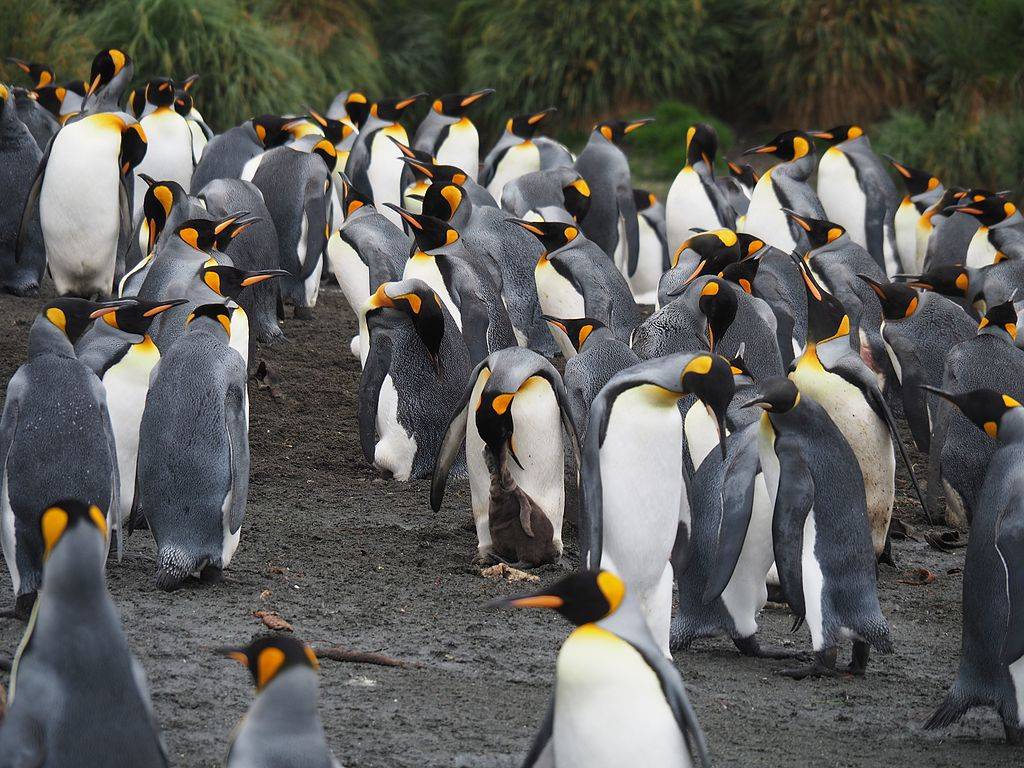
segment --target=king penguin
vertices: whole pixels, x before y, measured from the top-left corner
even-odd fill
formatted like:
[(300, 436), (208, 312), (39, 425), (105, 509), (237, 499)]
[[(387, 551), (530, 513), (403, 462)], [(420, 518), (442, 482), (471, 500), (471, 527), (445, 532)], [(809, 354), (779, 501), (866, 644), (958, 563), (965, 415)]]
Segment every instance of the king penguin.
[(638, 216), (638, 258), (637, 269), (631, 277), (627, 278), (636, 301), (641, 304), (652, 305), (656, 303), (658, 286), (662, 275), (670, 266), (666, 232), (666, 208), (653, 193), (640, 189), (633, 189), (634, 201)]
[(119, 104), (133, 77), (134, 69), (133, 60), (120, 50), (111, 48), (103, 50), (96, 54), (91, 67), (90, 81), (81, 106), (81, 113), (85, 115), (119, 111)]
[(953, 210), (972, 216), (978, 221), (979, 225), (968, 246), (964, 263), (967, 267), (982, 267), (1006, 258), (1009, 254), (1018, 258), (1024, 255), (1024, 217), (1015, 204), (1000, 195), (993, 195), (976, 201), (959, 203)]
[(493, 94), (494, 90), (489, 88), (466, 94), (449, 94), (436, 99), (417, 129), (411, 145), (415, 149), (425, 152), (435, 158), (438, 164), (449, 165), (464, 169), (469, 178), (476, 180), (480, 163), (479, 150), (479, 135), (476, 127), (465, 113), (473, 105)]
[(495, 200), (502, 200), (504, 187), (507, 183), (525, 174), (541, 170), (541, 152), (533, 138), (542, 124), (555, 109), (549, 108), (539, 112), (519, 115), (508, 120), (504, 132), (484, 159), (482, 172), (479, 180)]
[(38, 290), (46, 265), (46, 255), (38, 218), (33, 214), (26, 223), (22, 251), (18, 255), (18, 241), (22, 223), (22, 212), (31, 193), (42, 154), (25, 125), (18, 119), (11, 92), (0, 82), (0, 189), (4, 190), (0, 209), (0, 286), (6, 291), (21, 296), (34, 295)]
[(590, 190), (581, 174), (572, 167), (559, 167), (525, 174), (507, 183), (504, 188), (500, 207), (517, 218), (530, 220), (561, 221), (568, 223), (577, 223), (585, 214), (590, 204)]
[(923, 214), (943, 196), (944, 188), (940, 180), (931, 173), (913, 168), (888, 157), (889, 162), (899, 174), (906, 189), (906, 193), (897, 210), (894, 219), (897, 250), (903, 273), (920, 272), (924, 263), (918, 261), (917, 237), (918, 223)]
[[(167, 78), (162, 78), (149, 81), (146, 85), (146, 99), (154, 105), (154, 110), (140, 119), (140, 124), (147, 141), (147, 149), (144, 157), (135, 170), (136, 177), (144, 173), (157, 180), (174, 182), (180, 185), (184, 191), (190, 192), (195, 160), (193, 156), (192, 133), (187, 120), (173, 109), (175, 92), (174, 82)], [(136, 213), (141, 210), (144, 195), (147, 187), (137, 180), (135, 184), (133, 209)]]
[(34, 513), (37, 522), (31, 535), (39, 540), (44, 563), (41, 592), (13, 665), (7, 714), (0, 728), (0, 752), (6, 766), (88, 765), (97, 768), (115, 768), (129, 763), (140, 768), (167, 768), (168, 761), (149, 696), (145, 672), (129, 648), (117, 610), (105, 586), (104, 569), (108, 544), (108, 526), (102, 510), (95, 504), (72, 499), (56, 499)]
[(578, 572), (535, 594), (497, 601), (492, 605), (519, 608), (553, 608), (576, 627), (559, 650), (552, 702), (522, 768), (573, 768), (584, 765), (593, 768), (618, 768), (625, 765), (641, 765), (651, 768), (689, 768), (696, 765), (708, 768), (711, 764), (706, 742), (675, 665), (663, 656), (647, 626), (632, 590), (614, 573), (606, 570)]
[(293, 138), (298, 120), (268, 114), (255, 117), (216, 136), (210, 140), (204, 149), (202, 157), (195, 167), (192, 177), (192, 185), (197, 191), (213, 180), (223, 178), (252, 178), (264, 152), (282, 145)]
[(676, 176), (668, 192), (665, 209), (668, 248), (672, 254), (690, 237), (699, 231), (725, 228), (734, 229), (736, 225), (736, 213), (717, 184), (714, 175), (714, 164), (718, 148), (718, 137), (713, 127), (703, 122), (688, 127), (686, 135), (685, 164)]

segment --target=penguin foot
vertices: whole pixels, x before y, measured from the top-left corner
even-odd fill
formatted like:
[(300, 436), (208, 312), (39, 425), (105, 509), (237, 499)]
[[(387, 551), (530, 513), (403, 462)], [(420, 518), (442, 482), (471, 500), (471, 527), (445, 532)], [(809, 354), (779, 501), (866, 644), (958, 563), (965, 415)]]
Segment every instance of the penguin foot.
[(33, 297), (39, 294), (39, 284), (35, 281), (30, 282), (6, 284), (2, 287), (3, 291), (12, 295), (19, 297)]
[(851, 662), (844, 670), (845, 673), (858, 677), (864, 677), (867, 668), (870, 656), (870, 645), (865, 642), (855, 640), (853, 643), (853, 653)]
[(813, 661), (805, 665), (780, 670), (777, 674), (797, 680), (802, 680), (806, 678), (836, 677), (840, 674), (836, 667), (836, 648), (815, 652)]
[(295, 319), (303, 321), (312, 321), (314, 316), (312, 309), (310, 307), (302, 306), (295, 306), (294, 311), (294, 315)]
[(224, 579), (222, 568), (216, 566), (208, 565), (202, 569), (199, 576), (200, 582), (205, 585), (220, 584)]
[(802, 661), (810, 661), (812, 657), (811, 653), (805, 650), (786, 648), (779, 646), (761, 646), (755, 635), (745, 638), (732, 638), (735, 645), (743, 656), (770, 659), (794, 659)]

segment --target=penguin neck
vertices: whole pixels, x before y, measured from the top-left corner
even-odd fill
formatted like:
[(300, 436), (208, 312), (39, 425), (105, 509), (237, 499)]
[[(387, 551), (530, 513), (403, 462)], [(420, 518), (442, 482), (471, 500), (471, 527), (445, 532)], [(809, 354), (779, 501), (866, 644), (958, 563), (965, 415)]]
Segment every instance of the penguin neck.
[(1015, 342), (1006, 329), (998, 325), (989, 325), (978, 330), (977, 335), (980, 336), (990, 336), (1005, 342), (1014, 346)]
[(252, 706), (251, 714), (254, 720), (258, 720), (261, 715), (272, 718), (275, 725), (279, 725), (282, 719), (292, 723), (308, 722), (312, 720), (319, 722), (318, 705), (318, 682), (316, 674), (312, 669), (296, 666), (282, 672), (269, 683), (258, 695)]
[(66, 334), (54, 325), (45, 317), (41, 315), (33, 323), (30, 330), (27, 357), (31, 359), (48, 354), (71, 359), (76, 359), (74, 347)]
[(816, 168), (817, 162), (816, 153), (812, 151), (800, 158), (778, 164), (773, 170), (777, 172), (779, 170), (785, 169), (785, 174), (794, 179), (804, 181), (809, 178)]
[(1001, 444), (1005, 444), (1014, 443), (1019, 444), (1024, 443), (1024, 408), (1013, 408), (1006, 412), (1000, 421), (998, 432), (998, 439)]

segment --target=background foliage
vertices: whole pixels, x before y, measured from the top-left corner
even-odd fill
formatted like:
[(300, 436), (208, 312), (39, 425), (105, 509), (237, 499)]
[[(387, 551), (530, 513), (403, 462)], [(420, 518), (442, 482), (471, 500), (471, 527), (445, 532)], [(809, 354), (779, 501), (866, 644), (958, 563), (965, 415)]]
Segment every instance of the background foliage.
[[(879, 149), (939, 174), (947, 183), (1018, 189), (1024, 158), (1024, 0), (577, 0), (569, 4), (525, 0), (123, 0), (0, 0), (0, 53), (53, 64), (60, 80), (86, 77), (94, 51), (109, 44), (124, 47), (136, 61), (136, 76), (203, 74), (194, 96), (213, 127), (223, 129), (259, 112), (296, 112), (310, 105), (324, 108), (337, 90), (354, 86), (380, 96), (494, 87), (499, 92), (477, 109), (476, 119), (493, 136), (509, 115), (554, 105), (560, 109), (551, 131), (578, 145), (596, 119), (656, 115), (658, 122), (629, 137), (630, 150), (639, 171), (649, 179), (671, 179), (681, 162), (686, 125), (698, 118), (712, 122), (719, 130), (723, 155), (787, 127), (819, 128), (852, 121), (865, 125)], [(3, 77), (22, 84), (21, 73), (10, 67)]]

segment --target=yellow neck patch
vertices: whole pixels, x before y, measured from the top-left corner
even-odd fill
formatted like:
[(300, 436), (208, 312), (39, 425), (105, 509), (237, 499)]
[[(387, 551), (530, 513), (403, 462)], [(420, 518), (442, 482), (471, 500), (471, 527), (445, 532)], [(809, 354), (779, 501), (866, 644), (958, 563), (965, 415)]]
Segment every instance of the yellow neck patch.
[(276, 647), (269, 647), (262, 650), (257, 660), (257, 685), (258, 689), (264, 688), (268, 683), (272, 681), (284, 663), (285, 659), (285, 653)]

